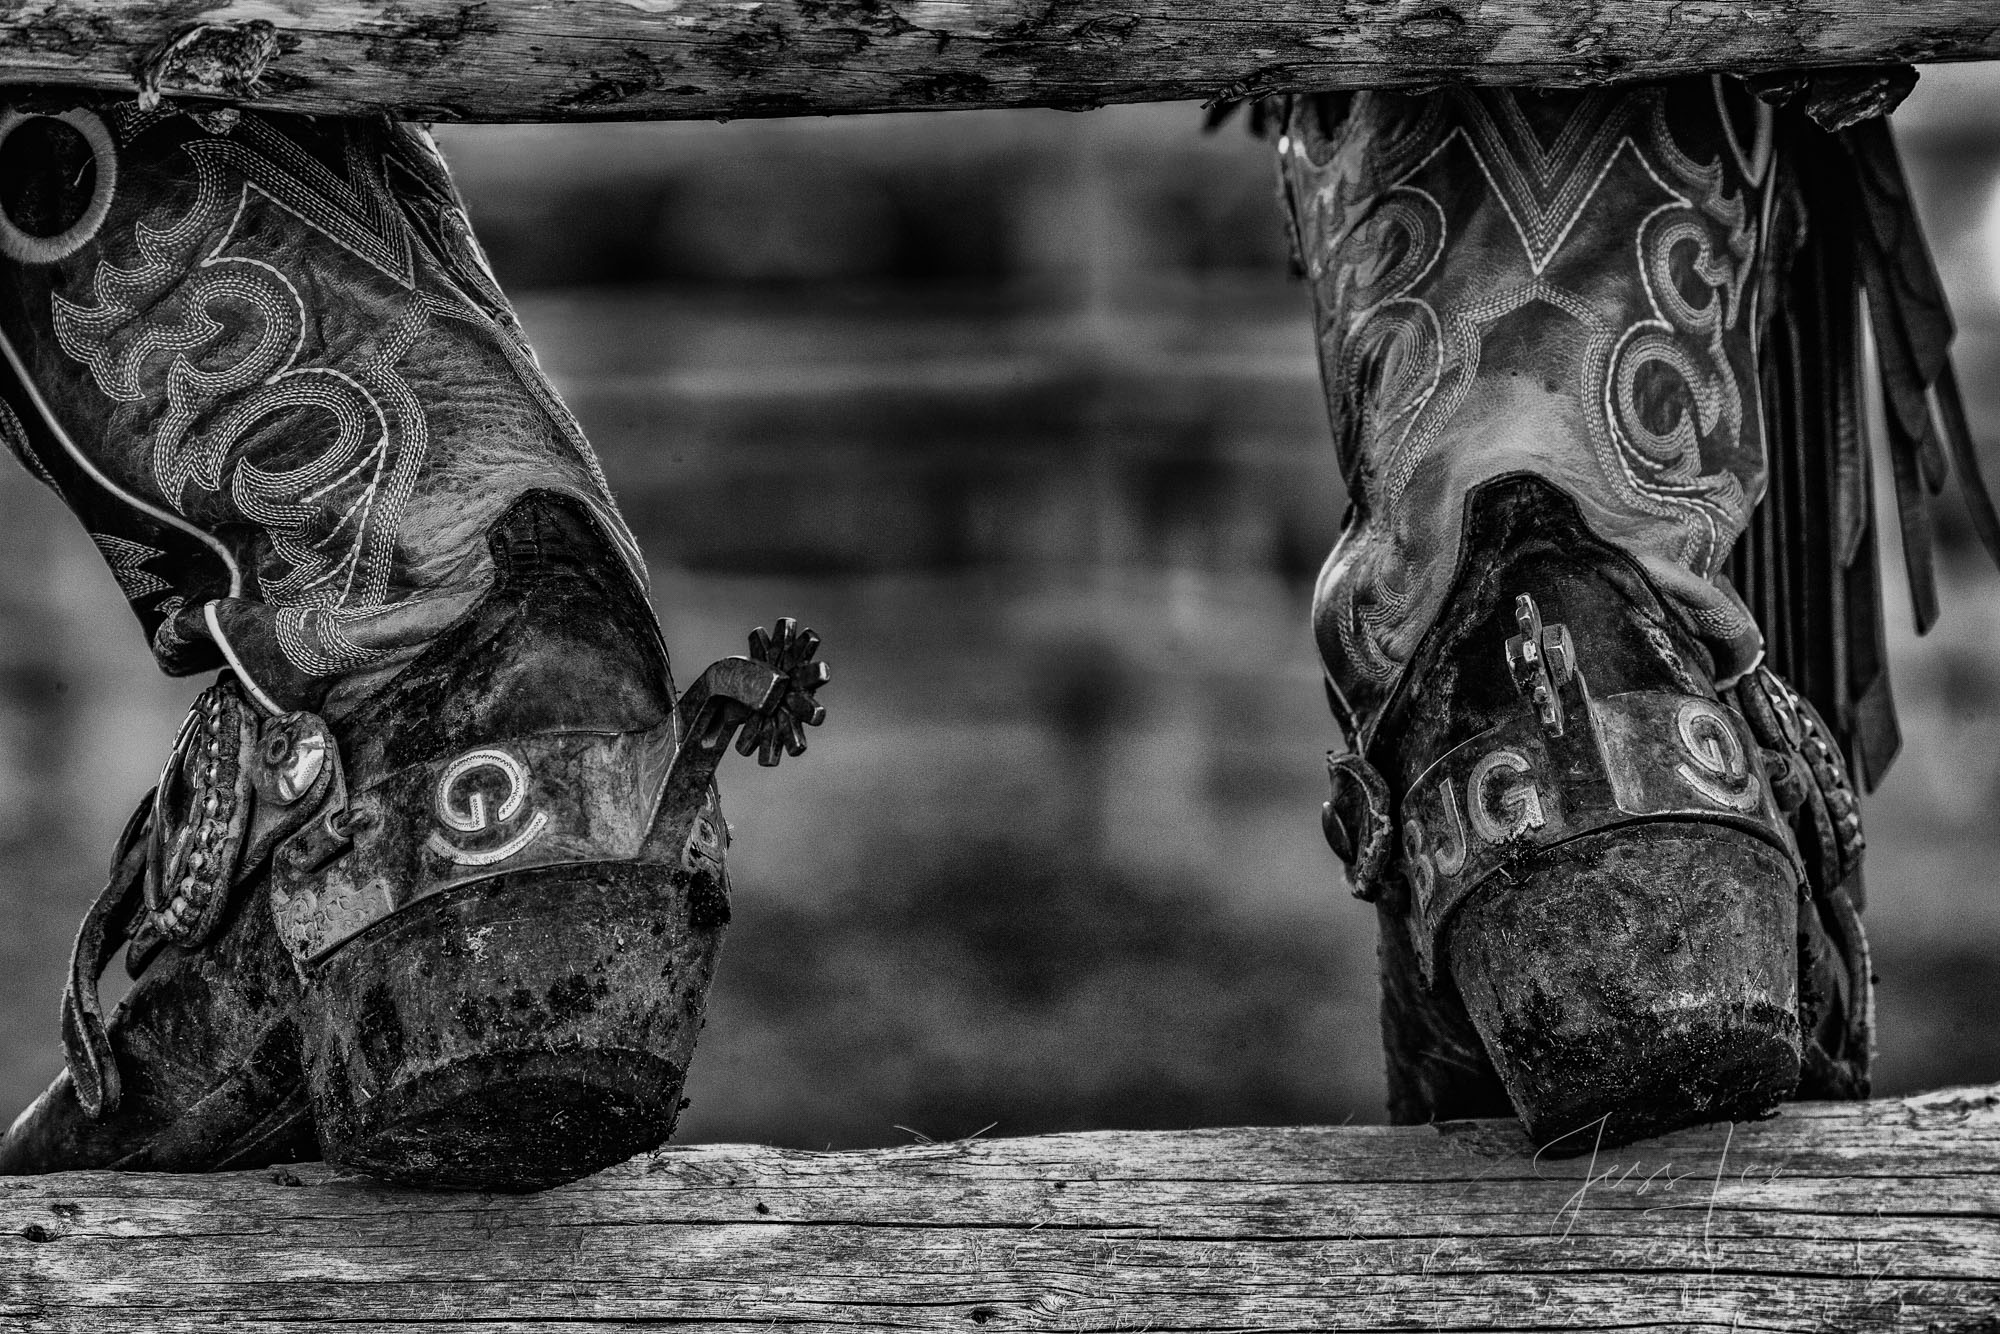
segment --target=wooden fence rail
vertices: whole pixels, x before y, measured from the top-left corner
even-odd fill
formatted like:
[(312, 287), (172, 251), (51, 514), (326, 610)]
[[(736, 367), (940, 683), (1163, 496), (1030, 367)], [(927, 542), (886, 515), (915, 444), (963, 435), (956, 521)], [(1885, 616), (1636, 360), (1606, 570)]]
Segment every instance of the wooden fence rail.
[(2000, 13), (1990, 0), (1390, 0), (746, 0), (226, 0), (206, 6), (148, 0), (25, 0), (0, 7), (0, 83), (50, 83), (197, 95), (238, 95), (267, 108), (319, 113), (389, 112), (409, 119), (507, 121), (734, 117), (1005, 106), (1073, 107), (1298, 89), (1426, 84), (1449, 80), (1504, 84), (1587, 84), (1691, 72), (2000, 57)]
[(0, 1180), (0, 1327), (58, 1331), (311, 1331), (338, 1324), (373, 1329), (570, 1330), (666, 1324), (722, 1328), (1141, 1331), (1452, 1329), (1896, 1330), (1984, 1334), (2000, 1329), (2000, 1085), (1874, 1103), (1795, 1105), (1770, 1122), (1712, 1127), (1570, 1159), (1531, 1155), (1512, 1123), (1074, 1134), (816, 1154), (737, 1146), (672, 1148), (573, 1186), (532, 1197), (411, 1193), (313, 1166), (203, 1178), (90, 1173)]

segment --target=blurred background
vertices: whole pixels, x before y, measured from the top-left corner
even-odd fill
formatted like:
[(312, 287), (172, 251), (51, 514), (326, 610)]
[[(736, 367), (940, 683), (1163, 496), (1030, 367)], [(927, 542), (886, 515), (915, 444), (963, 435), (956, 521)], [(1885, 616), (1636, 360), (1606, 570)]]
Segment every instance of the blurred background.
[[(1345, 505), (1317, 380), (1305, 291), (1289, 278), (1268, 152), (1237, 126), (1208, 136), (1193, 105), (715, 124), (452, 128), (439, 132), (482, 237), (552, 376), (583, 420), (654, 567), (654, 594), (683, 683), (781, 613), (821, 630), (835, 674), (809, 756), (775, 771), (727, 767), (736, 916), (693, 1078), (682, 1138), (851, 1148), (984, 1133), (1382, 1119), (1372, 913), (1349, 899), (1317, 826), (1331, 725), (1306, 622), (1311, 582)], [(0, 1103), (24, 1104), (57, 1069), (56, 1002), (70, 940), (131, 805), (150, 784), (197, 683), (158, 676), (99, 554), (51, 496), (12, 467), (0, 488), (0, 906)], [(1899, 604), (1891, 647), (1907, 748), (1867, 813), (1884, 1094), (2000, 1077), (2000, 578), (1981, 568), (1962, 517), (1947, 516), (1943, 624), (1918, 643)], [(2000, 66), (1930, 69), (1896, 122), (1962, 332), (1957, 356), (1990, 476), (2000, 480)]]

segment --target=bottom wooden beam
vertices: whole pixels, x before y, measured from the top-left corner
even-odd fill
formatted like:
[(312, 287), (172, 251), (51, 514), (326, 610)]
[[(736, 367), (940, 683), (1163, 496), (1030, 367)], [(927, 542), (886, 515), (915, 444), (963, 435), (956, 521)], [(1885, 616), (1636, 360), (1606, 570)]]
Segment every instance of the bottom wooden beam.
[(314, 1165), (202, 1177), (84, 1173), (0, 1180), (0, 1325), (41, 1330), (317, 1330), (333, 1324), (504, 1331), (665, 1324), (998, 1331), (1019, 1328), (1089, 1331), (1619, 1329), (2000, 1331), (2000, 1085), (1866, 1104), (1797, 1104), (1767, 1122), (1710, 1127), (1572, 1159), (1533, 1154), (1512, 1123), (1091, 1133), (818, 1154), (739, 1146), (673, 1147), (573, 1186), (531, 1197), (413, 1193)]

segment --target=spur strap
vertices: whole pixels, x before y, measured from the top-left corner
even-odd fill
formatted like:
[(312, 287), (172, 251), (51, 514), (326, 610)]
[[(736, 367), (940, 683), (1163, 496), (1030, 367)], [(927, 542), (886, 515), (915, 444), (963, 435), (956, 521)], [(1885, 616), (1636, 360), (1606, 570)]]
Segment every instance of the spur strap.
[(782, 617), (771, 632), (753, 631), (749, 655), (713, 663), (682, 696), (673, 716), (649, 732), (560, 733), (505, 739), (404, 769), (351, 794), (336, 739), (322, 719), (304, 711), (261, 717), (228, 673), (194, 702), (156, 789), (143, 799), (121, 838), (107, 885), (87, 914), (73, 947), (61, 1021), (67, 1063), (81, 1107), (96, 1118), (119, 1105), (119, 1078), (98, 992), (99, 979), (121, 945), (134, 977), (164, 944), (200, 949), (229, 917), (235, 889), (270, 864), (269, 902), (282, 941), (301, 969), (420, 896), (532, 866), (610, 860), (670, 861), (690, 872), (719, 871), (726, 833), (711, 787), (714, 769), (731, 742), (767, 766), (806, 751), (804, 729), (824, 721), (816, 694), (828, 679), (818, 635)]
[[(1526, 707), (1440, 756), (1392, 804), (1386, 783), (1359, 755), (1330, 760), (1336, 791), (1325, 816), (1330, 837), (1363, 898), (1378, 897), (1396, 864), (1408, 899), (1391, 905), (1404, 912), (1425, 981), (1435, 980), (1437, 956), (1452, 915), (1481, 884), (1527, 857), (1598, 831), (1643, 821), (1693, 821), (1732, 827), (1762, 840), (1789, 863), (1802, 884), (1809, 880), (1787, 814), (1773, 786), (1764, 738), (1736, 709), (1707, 696), (1655, 689), (1593, 696), (1565, 626), (1543, 624), (1532, 597), (1517, 598), (1518, 634), (1507, 642), (1507, 664)], [(1758, 716), (1779, 736), (1778, 713), (1805, 728), (1788, 691)]]
[(74, 942), (61, 1010), (61, 1030), (69, 1072), (80, 1106), (95, 1119), (116, 1109), (122, 1091), (99, 995), (99, 981), (117, 951), (128, 944), (127, 968), (135, 976), (166, 943), (196, 950), (212, 939), (228, 916), (236, 888), (261, 868), (277, 845), (293, 835), (341, 797), (340, 767), (332, 735), (322, 720), (302, 711), (261, 718), (231, 676), (225, 675), (198, 697), (179, 732), (159, 784), (140, 803), (118, 842), (107, 885), (90, 908)]
[(768, 766), (806, 751), (804, 728), (821, 723), (825, 710), (815, 699), (829, 672), (816, 658), (821, 638), (784, 617), (770, 635), (758, 628), (750, 637), (750, 657), (730, 657), (711, 664), (681, 697), (673, 716), (646, 731), (545, 733), (488, 740), (466, 751), (406, 766), (341, 797), (325, 818), (310, 823), (276, 852), (269, 892), (277, 933), (301, 970), (313, 965), (361, 933), (424, 898), (474, 882), (541, 867), (608, 862), (672, 865), (690, 873), (719, 872), (727, 833), (713, 793), (713, 772), (731, 742)]
[(154, 794), (149, 792), (129, 819), (116, 847), (107, 884), (88, 910), (73, 943), (65, 991), (62, 998), (60, 1027), (67, 1065), (79, 1104), (94, 1119), (115, 1108), (120, 1100), (120, 1077), (102, 1014), (98, 983), (113, 954), (130, 938), (136, 920), (144, 910), (143, 883), (148, 864)]

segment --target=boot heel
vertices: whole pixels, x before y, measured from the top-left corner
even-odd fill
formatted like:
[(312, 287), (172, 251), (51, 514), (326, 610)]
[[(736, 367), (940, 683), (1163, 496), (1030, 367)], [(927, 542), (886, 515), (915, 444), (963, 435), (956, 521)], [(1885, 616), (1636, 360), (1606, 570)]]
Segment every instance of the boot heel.
[[(273, 912), (306, 981), (300, 1010), (308, 1088), (324, 1157), (378, 1176), (425, 1186), (528, 1192), (574, 1180), (660, 1145), (673, 1131), (728, 910), (724, 851), (727, 838), (711, 779), (730, 742), (770, 764), (805, 751), (802, 729), (824, 718), (813, 695), (828, 679), (816, 635), (783, 618), (772, 633), (752, 632), (751, 656), (712, 663), (680, 699), (671, 723), (641, 734), (562, 733), (510, 739), (394, 773), (350, 798), (337, 780), (324, 813), (274, 854)], [(480, 869), (512, 860), (519, 868), (488, 875)]]
[(304, 1034), (309, 1086), (322, 1151), (327, 1160), (389, 1178), (428, 1186), (505, 1191), (537, 1190), (577, 1179), (664, 1143), (673, 1130), (728, 909), (720, 873), (627, 863), (546, 867), (462, 885), (417, 901), (343, 945), (308, 971)]
[(1733, 830), (1687, 823), (1655, 823), (1588, 835), (1543, 854), (1529, 883), (1490, 882), (1465, 902), (1447, 940), (1449, 963), (1469, 1013), (1531, 1137), (1557, 1152), (1585, 1152), (1696, 1122), (1763, 1116), (1796, 1087), (1800, 1076), (1796, 947), (1797, 893), (1786, 861), (1763, 841)]

